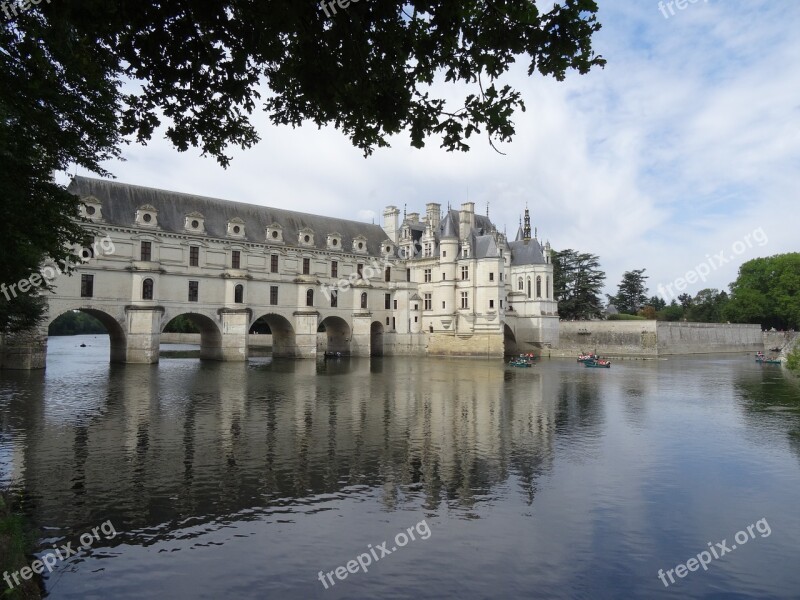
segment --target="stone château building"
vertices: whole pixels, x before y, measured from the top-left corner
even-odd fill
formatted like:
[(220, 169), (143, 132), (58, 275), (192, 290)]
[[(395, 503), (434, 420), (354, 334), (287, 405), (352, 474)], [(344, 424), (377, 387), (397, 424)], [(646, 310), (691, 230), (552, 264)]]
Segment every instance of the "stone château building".
[[(110, 332), (112, 362), (157, 362), (161, 332), (173, 318), (186, 314), (201, 330), (201, 357), (223, 360), (246, 360), (250, 333), (270, 333), (274, 356), (313, 357), (326, 350), (356, 355), (415, 354), (501, 356), (505, 353), (527, 352), (558, 343), (558, 320), (549, 243), (542, 245), (532, 232), (528, 209), (514, 241), (508, 241), (487, 216), (476, 215), (473, 202), (442, 212), (440, 204), (428, 203), (424, 219), (414, 212), (400, 218), (400, 210), (392, 205), (385, 209), (383, 226), (142, 187), (93, 178), (75, 177), (68, 188), (81, 199), (86, 228), (97, 238), (107, 240), (113, 250), (94, 254), (71, 276), (58, 276), (49, 304), (49, 317), (43, 327), (68, 310), (82, 310), (98, 318)], [(44, 356), (28, 356), (18, 347), (12, 362), (43, 367)]]

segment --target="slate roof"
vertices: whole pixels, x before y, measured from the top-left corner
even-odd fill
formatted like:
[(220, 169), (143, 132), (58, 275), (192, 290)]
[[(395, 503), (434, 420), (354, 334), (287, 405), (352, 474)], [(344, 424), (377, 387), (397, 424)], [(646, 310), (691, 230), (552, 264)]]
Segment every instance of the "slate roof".
[(298, 233), (306, 227), (314, 231), (314, 247), (326, 250), (328, 233), (339, 233), (342, 237), (341, 249), (345, 252), (351, 252), (354, 237), (363, 236), (367, 241), (367, 250), (370, 255), (380, 255), (381, 245), (388, 237), (382, 227), (378, 225), (286, 210), (127, 184), (108, 180), (75, 176), (67, 189), (81, 198), (92, 196), (101, 201), (103, 221), (110, 224), (128, 227), (135, 226), (136, 211), (145, 205), (151, 205), (158, 211), (157, 218), (159, 230), (184, 234), (188, 233), (184, 227), (186, 216), (193, 213), (202, 213), (207, 237), (227, 238), (227, 223), (234, 218), (240, 218), (245, 224), (245, 240), (256, 243), (266, 243), (265, 227), (277, 222), (282, 228), (285, 246), (298, 246)]

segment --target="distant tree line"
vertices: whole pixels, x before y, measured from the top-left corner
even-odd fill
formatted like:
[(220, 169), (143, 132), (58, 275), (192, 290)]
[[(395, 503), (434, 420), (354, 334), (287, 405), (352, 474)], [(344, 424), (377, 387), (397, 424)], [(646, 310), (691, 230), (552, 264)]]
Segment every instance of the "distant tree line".
[[(729, 286), (730, 293), (712, 288), (701, 289), (694, 297), (684, 292), (669, 303), (659, 296), (649, 296), (646, 269), (637, 269), (625, 272), (614, 295), (607, 295), (607, 307), (612, 305), (619, 313), (608, 315), (609, 319), (623, 320), (640, 318), (669, 321), (750, 323), (781, 330), (800, 329), (800, 253), (787, 253), (748, 261), (741, 266), (736, 280)], [(560, 317), (566, 320), (579, 320), (601, 318), (606, 315), (600, 295), (606, 275), (599, 267), (598, 256), (569, 249), (552, 253), (554, 271), (554, 291)]]

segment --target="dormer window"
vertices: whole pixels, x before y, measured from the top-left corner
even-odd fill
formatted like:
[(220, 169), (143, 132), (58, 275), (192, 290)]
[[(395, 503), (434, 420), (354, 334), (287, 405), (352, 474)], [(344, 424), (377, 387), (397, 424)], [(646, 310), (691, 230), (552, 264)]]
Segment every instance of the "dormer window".
[(185, 216), (184, 228), (190, 232), (199, 233), (205, 233), (204, 224), (204, 217), (201, 213), (197, 212), (193, 212), (186, 215)]
[(391, 256), (394, 252), (394, 246), (392, 242), (388, 240), (387, 240), (383, 243), (382, 250), (384, 256)]
[(231, 237), (244, 238), (245, 234), (245, 228), (244, 221), (237, 217), (236, 217), (228, 221), (227, 228), (227, 235)]
[(267, 243), (284, 243), (282, 227), (279, 223), (274, 223), (266, 227), (266, 239)]
[(367, 239), (363, 236), (360, 235), (353, 239), (353, 252), (357, 253), (366, 254), (367, 252)]
[(81, 205), (81, 216), (95, 221), (102, 220), (102, 206), (100, 202), (97, 198), (91, 196), (82, 200)]
[(327, 246), (329, 250), (342, 250), (341, 243), (342, 236), (338, 233), (330, 233), (327, 238)]
[(158, 227), (157, 217), (158, 211), (152, 205), (144, 205), (137, 210), (135, 218), (137, 225), (149, 227)]
[(304, 228), (299, 231), (298, 237), (298, 241), (300, 245), (305, 246), (314, 246), (314, 232), (309, 228)]

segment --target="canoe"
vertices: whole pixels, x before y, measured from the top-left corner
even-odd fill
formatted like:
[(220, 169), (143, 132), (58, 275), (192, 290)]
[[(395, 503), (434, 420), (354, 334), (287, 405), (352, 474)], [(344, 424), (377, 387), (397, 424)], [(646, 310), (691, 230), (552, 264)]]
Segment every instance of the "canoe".
[(585, 367), (590, 368), (608, 368), (612, 367), (610, 362), (600, 363), (596, 361), (586, 361), (588, 362), (584, 362)]
[(779, 365), (781, 364), (781, 360), (777, 359), (762, 359), (758, 358), (757, 357), (756, 362), (762, 364), (775, 364)]
[(532, 363), (525, 361), (521, 361), (513, 360), (508, 363), (508, 365), (513, 367), (522, 368), (530, 368), (532, 365)]

